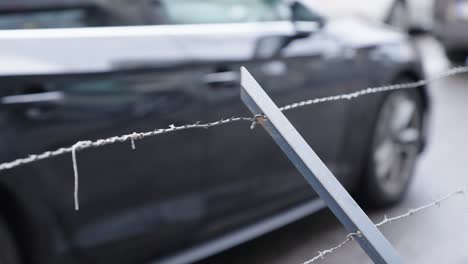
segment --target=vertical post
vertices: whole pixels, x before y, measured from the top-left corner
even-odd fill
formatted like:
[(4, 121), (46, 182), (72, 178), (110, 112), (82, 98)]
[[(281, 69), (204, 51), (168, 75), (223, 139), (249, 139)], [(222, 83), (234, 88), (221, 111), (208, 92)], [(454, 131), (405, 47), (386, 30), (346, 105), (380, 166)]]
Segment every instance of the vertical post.
[[(356, 237), (357, 241), (374, 263), (391, 264), (399, 264), (404, 262), (396, 251), (344, 188), (289, 121), (257, 82), (243, 66), (241, 69), (241, 97), (243, 101), (254, 115), (262, 114), (266, 116), (266, 121), (261, 123), (264, 127), (312, 187), (325, 202), (330, 209), (350, 233), (355, 233), (359, 232), (360, 235)], [(319, 123), (316, 129), (320, 129)]]

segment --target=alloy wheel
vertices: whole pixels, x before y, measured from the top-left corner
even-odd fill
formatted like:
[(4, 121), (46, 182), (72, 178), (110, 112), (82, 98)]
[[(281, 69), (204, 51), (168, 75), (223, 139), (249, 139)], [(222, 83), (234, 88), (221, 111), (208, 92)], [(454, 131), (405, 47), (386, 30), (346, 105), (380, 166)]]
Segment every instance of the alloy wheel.
[(389, 197), (398, 197), (406, 188), (411, 177), (418, 155), (421, 139), (421, 115), (416, 101), (410, 97), (410, 94), (402, 92), (395, 92), (388, 96), (381, 109), (380, 117), (378, 121), (374, 138), (372, 157), (375, 181), (381, 191), (385, 192), (385, 195)]

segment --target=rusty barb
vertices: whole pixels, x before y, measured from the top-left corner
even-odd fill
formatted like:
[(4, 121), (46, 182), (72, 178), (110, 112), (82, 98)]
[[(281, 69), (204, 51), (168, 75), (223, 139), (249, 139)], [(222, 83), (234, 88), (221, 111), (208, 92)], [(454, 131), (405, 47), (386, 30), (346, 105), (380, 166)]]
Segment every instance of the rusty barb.
[(267, 120), (267, 119), (266, 115), (262, 114), (259, 114), (255, 115), (252, 119), (252, 124), (250, 128), (251, 130), (255, 129), (256, 125), (258, 124), (263, 125)]

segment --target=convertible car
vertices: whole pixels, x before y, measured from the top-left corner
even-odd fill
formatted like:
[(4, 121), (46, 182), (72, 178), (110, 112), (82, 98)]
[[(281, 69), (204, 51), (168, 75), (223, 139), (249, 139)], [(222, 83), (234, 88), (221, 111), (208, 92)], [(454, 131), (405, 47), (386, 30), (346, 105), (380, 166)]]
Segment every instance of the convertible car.
[[(340, 19), (297, 1), (260, 0), (56, 1), (18, 1), (0, 3), (0, 163), (71, 145), (80, 140), (90, 140), (196, 122), (211, 121), (234, 116), (249, 116), (249, 112), (240, 99), (239, 68), (245, 66), (279, 106), (302, 100), (351, 92), (370, 87), (424, 79), (420, 58), (406, 36), (390, 28), (351, 18)], [(80, 178), (80, 210), (75, 212), (73, 204), (73, 169), (71, 155), (62, 155), (0, 172), (0, 264), (38, 263), (191, 263), (239, 244), (318, 211), (324, 206), (307, 183), (261, 126), (252, 131), (249, 124), (238, 123), (208, 129), (190, 130), (137, 140), (133, 151), (130, 142), (79, 151), (77, 155)], [(391, 205), (402, 199), (408, 188), (415, 163), (425, 144), (429, 101), (426, 87), (364, 96), (354, 100), (323, 103), (289, 111), (285, 114), (293, 124), (345, 187), (364, 205), (379, 207)]]

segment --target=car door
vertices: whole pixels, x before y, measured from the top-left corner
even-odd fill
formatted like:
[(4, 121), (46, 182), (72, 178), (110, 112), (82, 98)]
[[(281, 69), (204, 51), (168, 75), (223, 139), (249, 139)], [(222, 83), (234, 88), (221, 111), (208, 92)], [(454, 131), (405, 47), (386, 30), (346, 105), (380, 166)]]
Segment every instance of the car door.
[[(261, 83), (268, 83), (271, 75), (281, 76), (286, 71), (284, 62), (276, 55), (283, 44), (294, 32), (293, 26), (288, 20), (290, 10), (284, 1), (245, 0), (233, 1), (205, 1), (197, 0), (185, 1), (159, 0), (159, 4), (167, 9), (167, 16), (176, 24), (184, 24), (183, 33), (173, 31), (172, 37), (194, 61), (193, 69), (198, 71), (200, 91), (206, 98), (210, 121), (237, 116), (252, 116), (240, 99), (239, 68), (244, 65)], [(208, 164), (200, 182), (204, 191), (207, 214), (202, 226), (205, 238), (211, 238), (270, 214), (273, 206), (265, 206), (272, 192), (265, 187), (269, 179), (285, 162), (282, 154), (265, 131), (261, 128), (251, 131), (247, 122), (217, 127), (210, 130), (208, 145)], [(268, 85), (264, 88), (273, 93), (273, 87)]]
[[(184, 66), (189, 61), (183, 51), (156, 27), (87, 28), (3, 32), (0, 46), (18, 61), (26, 60), (35, 61), (37, 65), (54, 65), (54, 67), (38, 67), (33, 74), (21, 74), (20, 70), (2, 79), (2, 84), (9, 92), (2, 91), (2, 114), (8, 122), (2, 130), (2, 142), (8, 150), (8, 160), (72, 145), (79, 140), (92, 140), (136, 132), (141, 132), (208, 119), (204, 99), (194, 81), (196, 73)], [(65, 155), (26, 166), (4, 173), (17, 176), (2, 175), (16, 191), (29, 202), (54, 216), (46, 221), (35, 215), (37, 223), (48, 223), (41, 228), (53, 234), (55, 254), (63, 256), (72, 252), (92, 262), (105, 262), (132, 263), (167, 254), (192, 242), (197, 235), (205, 211), (202, 201), (200, 179), (207, 148), (207, 133), (203, 130), (191, 130), (162, 135), (134, 141), (136, 147), (133, 151), (129, 141), (77, 152), (77, 159), (80, 178), (79, 190), (80, 211), (75, 213), (73, 203), (73, 173), (70, 155)]]

